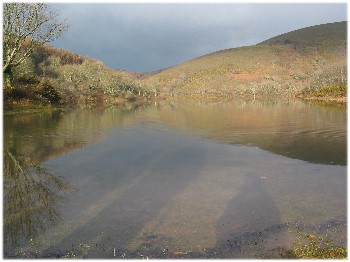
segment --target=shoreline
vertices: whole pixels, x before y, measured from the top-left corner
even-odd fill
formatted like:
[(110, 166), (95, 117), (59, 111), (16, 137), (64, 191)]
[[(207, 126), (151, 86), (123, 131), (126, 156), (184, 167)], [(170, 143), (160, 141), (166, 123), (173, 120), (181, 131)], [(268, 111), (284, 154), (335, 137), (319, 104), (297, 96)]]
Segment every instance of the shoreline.
[[(90, 106), (76, 107), (76, 108), (60, 106), (44, 105), (40, 105), (18, 106), (3, 106), (3, 115), (21, 114), (36, 113), (59, 110), (64, 112), (66, 111), (73, 110), (78, 108), (82, 109), (87, 108), (91, 109), (102, 108), (107, 108), (113, 106), (121, 108), (131, 106), (138, 106), (150, 103), (158, 100), (141, 101), (136, 100), (136, 101), (120, 103), (115, 103), (89, 107)], [(297, 96), (290, 99), (301, 99), (307, 101), (315, 101), (328, 103), (332, 103), (347, 104), (347, 97), (321, 97), (311, 96), (309, 97)], [(214, 98), (210, 97), (209, 98), (201, 97), (201, 99), (192, 99), (187, 96), (183, 97), (163, 97), (160, 101), (171, 101), (176, 100), (181, 101), (185, 100), (188, 102), (198, 102), (198, 100), (212, 102), (210, 101), (222, 102), (226, 102), (229, 100), (235, 100), (235, 97), (227, 97), (223, 99)], [(261, 99), (257, 96), (256, 100), (270, 100), (265, 98)], [(276, 99), (282, 101), (284, 99)]]
[(315, 97), (317, 96), (304, 97), (300, 96), (302, 97), (297, 97), (304, 100), (315, 101), (317, 101), (331, 103), (341, 103), (346, 104), (347, 102), (347, 97), (327, 97), (329, 96), (323, 97)]

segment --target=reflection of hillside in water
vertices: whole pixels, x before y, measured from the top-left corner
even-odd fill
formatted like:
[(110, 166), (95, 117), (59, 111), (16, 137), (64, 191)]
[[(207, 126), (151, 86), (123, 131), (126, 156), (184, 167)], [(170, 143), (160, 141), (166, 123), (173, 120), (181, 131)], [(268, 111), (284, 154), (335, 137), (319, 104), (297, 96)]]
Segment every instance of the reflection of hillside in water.
[[(290, 102), (280, 103), (246, 102), (196, 105), (164, 106), (156, 113), (160, 121), (180, 128), (184, 127), (204, 137), (231, 144), (239, 144), (253, 146), (281, 155), (314, 163), (346, 165), (346, 106), (324, 106), (295, 100)], [(149, 115), (156, 115), (153, 111)]]
[(285, 156), (315, 163), (346, 165), (346, 106), (325, 106), (303, 102), (296, 100), (284, 103), (245, 102), (190, 105), (172, 105), (166, 104), (155, 107), (147, 107), (143, 109), (117, 110), (118, 109), (72, 111), (67, 113), (57, 112), (11, 117), (4, 117), (4, 140), (6, 145), (17, 150), (21, 154), (40, 162), (82, 147), (86, 144), (97, 142), (106, 137), (106, 132), (114, 128), (123, 127), (142, 121), (152, 120), (181, 129), (185, 128), (203, 137), (231, 144), (238, 144), (254, 146)]
[(29, 114), (9, 116), (4, 116), (4, 142), (5, 148), (15, 149), (20, 154), (30, 158), (37, 162), (41, 162), (53, 157), (78, 149), (87, 144), (97, 142), (105, 137), (105, 132), (115, 127), (127, 125), (131, 123), (133, 119), (130, 115), (133, 115), (134, 109), (126, 110), (119, 110), (110, 108), (105, 110), (80, 110), (68, 112), (54, 111), (35, 114)]
[(109, 114), (99, 111), (88, 112), (88, 111), (64, 113), (56, 111), (34, 114), (27, 114), (4, 117), (3, 180), (4, 234), (4, 244), (7, 248), (19, 246), (41, 234), (49, 227), (59, 222), (61, 218), (60, 208), (66, 199), (66, 195), (76, 190), (65, 179), (54, 174), (48, 169), (41, 166), (41, 162), (53, 157), (81, 148), (85, 144), (95, 142), (104, 135), (104, 131), (108, 130), (115, 126), (127, 124), (129, 119), (123, 116), (127, 113), (119, 110), (110, 110)]
[[(88, 110), (5, 117), (4, 144), (4, 233), (5, 253), (6, 257), (34, 254), (65, 255), (72, 244), (78, 249), (77, 243), (87, 243), (91, 248), (91, 257), (113, 257), (113, 248), (140, 250), (146, 245), (151, 245), (157, 253), (164, 243), (173, 252), (185, 250), (195, 242), (199, 247), (210, 247), (215, 252), (225, 246), (228, 256), (232, 255), (230, 243), (250, 241), (252, 253), (261, 244), (256, 237), (247, 239), (244, 232), (254, 233), (281, 225), (288, 221), (319, 224), (338, 217), (344, 217), (345, 204), (344, 167), (325, 165), (321, 167), (283, 157), (277, 156), (252, 147), (238, 146), (229, 146), (192, 137), (189, 133), (215, 141), (226, 143), (252, 145), (277, 153), (319, 163), (345, 158), (346, 132), (346, 111), (344, 107), (323, 107), (295, 101), (286, 104), (240, 103), (228, 103), (197, 105), (168, 105), (152, 106), (138, 110)], [(40, 166), (41, 162), (73, 150), (77, 152), (53, 159)], [(72, 191), (72, 185), (80, 190), (72, 197), (66, 195)], [(268, 230), (264, 238), (275, 238), (276, 233)], [(21, 246), (22, 254), (12, 254), (16, 246)], [(313, 160), (311, 154), (312, 150), (319, 151)], [(29, 242), (34, 235), (40, 235), (33, 239), (35, 247)], [(57, 174), (69, 180), (69, 184)], [(89, 147), (84, 145), (97, 142)]]

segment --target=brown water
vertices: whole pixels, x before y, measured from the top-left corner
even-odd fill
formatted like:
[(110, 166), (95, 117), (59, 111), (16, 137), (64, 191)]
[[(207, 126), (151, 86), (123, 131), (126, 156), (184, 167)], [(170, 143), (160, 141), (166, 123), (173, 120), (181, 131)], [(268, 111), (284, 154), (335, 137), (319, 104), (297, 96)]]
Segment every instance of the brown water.
[(40, 257), (135, 258), (145, 257), (154, 258), (239, 258), (282, 257), (285, 250), (292, 249), (296, 225), (306, 232), (330, 236), (336, 244), (346, 246), (346, 135), (346, 106), (326, 106), (297, 101), (285, 103), (240, 102), (203, 104), (161, 104), (138, 108), (56, 112), (4, 117), (4, 257)]

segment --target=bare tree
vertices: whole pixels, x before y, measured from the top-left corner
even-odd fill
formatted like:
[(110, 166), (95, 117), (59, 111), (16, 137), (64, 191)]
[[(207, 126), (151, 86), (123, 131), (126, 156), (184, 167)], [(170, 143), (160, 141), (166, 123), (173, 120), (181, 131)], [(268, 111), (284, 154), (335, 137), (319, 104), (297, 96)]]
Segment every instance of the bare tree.
[(67, 20), (59, 21), (59, 14), (55, 11), (50, 9), (49, 5), (42, 3), (5, 3), (3, 6), (3, 67), (4, 79), (9, 83), (12, 73), (12, 69), (18, 66), (25, 61), (25, 59), (29, 57), (37, 47), (43, 44), (54, 40), (61, 36), (68, 28)]

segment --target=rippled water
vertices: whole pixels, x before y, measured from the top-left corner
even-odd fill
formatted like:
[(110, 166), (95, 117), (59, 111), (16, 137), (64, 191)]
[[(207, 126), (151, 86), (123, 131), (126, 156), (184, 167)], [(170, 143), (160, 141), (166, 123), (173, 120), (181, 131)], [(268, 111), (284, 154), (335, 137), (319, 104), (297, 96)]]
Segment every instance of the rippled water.
[(57, 112), (4, 117), (4, 257), (61, 257), (114, 258), (142, 257), (175, 258), (212, 257), (227, 258), (281, 257), (283, 250), (292, 249), (296, 225), (306, 232), (332, 236), (334, 243), (346, 246), (346, 107), (317, 105), (298, 101), (285, 103), (255, 103), (165, 104), (130, 109), (82, 110), (63, 113)]

